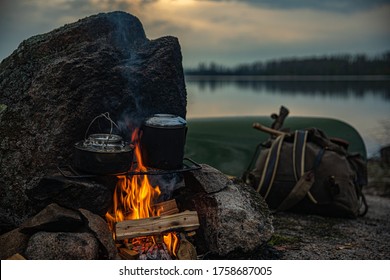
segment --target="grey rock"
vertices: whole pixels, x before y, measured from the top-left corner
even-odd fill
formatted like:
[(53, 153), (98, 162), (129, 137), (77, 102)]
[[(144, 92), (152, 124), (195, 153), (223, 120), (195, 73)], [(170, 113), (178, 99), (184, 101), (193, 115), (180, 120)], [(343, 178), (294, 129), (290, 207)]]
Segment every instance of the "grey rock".
[[(213, 180), (217, 182), (224, 182), (225, 188), (213, 193), (199, 192), (192, 198), (192, 204), (198, 213), (201, 225), (198, 243), (201, 244), (201, 250), (218, 257), (227, 258), (247, 258), (261, 248), (271, 237), (273, 232), (272, 217), (267, 205), (262, 197), (252, 188), (240, 182), (226, 181), (226, 175), (219, 171), (213, 170)], [(206, 180), (200, 180), (205, 176), (199, 174), (205, 169), (208, 174), (210, 169), (207, 165), (203, 165), (201, 171), (191, 172), (186, 177), (196, 177), (188, 180), (208, 183), (213, 183)], [(199, 189), (199, 186), (187, 185), (187, 187), (192, 188)], [(207, 185), (202, 187), (207, 190)]]
[(0, 236), (0, 259), (6, 259), (17, 253), (23, 255), (26, 248), (30, 236), (26, 234), (20, 232), (18, 228), (8, 232)]
[(186, 181), (186, 185), (190, 185), (194, 188), (197, 188), (198, 191), (203, 191), (207, 193), (212, 193), (220, 191), (224, 189), (233, 184), (231, 180), (224, 174), (220, 171), (206, 164), (200, 164), (201, 168), (200, 170), (196, 170), (192, 172), (192, 176), (185, 176)]
[[(35, 187), (48, 170), (62, 163), (70, 163), (73, 144), (83, 139), (87, 128), (92, 119), (101, 113), (110, 112), (112, 119), (118, 122), (123, 130), (116, 132), (128, 138), (128, 126), (130, 122), (140, 121), (145, 117), (155, 113), (168, 113), (186, 117), (186, 94), (180, 46), (177, 38), (168, 36), (153, 40), (147, 39), (141, 23), (136, 17), (121, 11), (95, 15), (64, 26), (45, 34), (35, 36), (23, 41), (15, 51), (0, 63), (0, 101), (1, 107), (0, 132), (0, 207), (11, 210), (12, 215), (22, 220), (33, 213), (25, 193), (25, 189)], [(97, 125), (91, 129), (91, 133), (99, 131)], [(101, 121), (102, 130), (107, 129)]]
[(6, 209), (1, 209), (0, 207), (0, 235), (15, 229), (15, 224), (20, 224), (21, 221), (15, 220), (15, 217), (13, 217), (12, 212)]
[(84, 208), (99, 215), (104, 215), (109, 208), (112, 202), (112, 192), (105, 186), (90, 179), (72, 179), (66, 178), (61, 175), (50, 175), (41, 179), (39, 183), (31, 188), (26, 190), (26, 193), (33, 205), (34, 209), (40, 210), (51, 203), (56, 203), (62, 206), (74, 209)]
[(99, 255), (99, 245), (92, 233), (80, 233), (58, 232), (55, 233), (51, 232), (38, 232), (31, 237), (25, 252), (25, 258), (33, 260), (80, 260), (78, 259), (88, 260), (97, 259)]
[(1, 122), (1, 118), (3, 113), (7, 108), (8, 107), (4, 104), (0, 104), (0, 120)]
[(47, 206), (47, 207), (31, 218), (30, 218), (23, 223), (20, 228), (20, 232), (31, 234), (41, 231), (62, 232), (66, 231), (66, 232), (78, 230), (79, 228), (83, 226), (83, 222), (79, 213), (79, 212), (61, 207), (54, 203)]
[(102, 217), (98, 216), (87, 210), (83, 209), (78, 209), (81, 213), (87, 220), (88, 225), (89, 229), (93, 232), (95, 236), (100, 242), (104, 248), (105, 256), (101, 256), (102, 258), (107, 259), (119, 259), (118, 251), (115, 244), (112, 234), (109, 229), (106, 221)]

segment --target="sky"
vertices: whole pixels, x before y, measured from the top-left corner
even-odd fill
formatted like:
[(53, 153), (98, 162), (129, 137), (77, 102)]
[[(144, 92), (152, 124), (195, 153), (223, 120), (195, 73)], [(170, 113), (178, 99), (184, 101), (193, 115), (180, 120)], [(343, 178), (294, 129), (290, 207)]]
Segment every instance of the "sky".
[(11, 54), (22, 41), (34, 35), (45, 33), (63, 25), (94, 14), (119, 10), (128, 12), (138, 17), (142, 23), (148, 38), (153, 39), (168, 35), (178, 37), (182, 50), (184, 68), (195, 67), (202, 62), (214, 62), (228, 66), (288, 57), (301, 57), (317, 55), (349, 54), (363, 53), (374, 55), (390, 50), (390, 0), (247, 0), (239, 1), (217, 0), (50, 0), (0, 0), (0, 61)]

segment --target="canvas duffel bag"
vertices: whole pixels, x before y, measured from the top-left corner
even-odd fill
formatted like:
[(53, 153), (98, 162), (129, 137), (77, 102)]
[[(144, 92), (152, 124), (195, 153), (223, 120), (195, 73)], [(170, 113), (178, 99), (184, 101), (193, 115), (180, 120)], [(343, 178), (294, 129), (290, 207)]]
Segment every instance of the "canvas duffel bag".
[(257, 152), (255, 164), (244, 173), (243, 179), (257, 190), (264, 198), (270, 208), (279, 211), (289, 210), (313, 214), (340, 217), (355, 217), (365, 215), (368, 207), (361, 189), (367, 184), (367, 164), (360, 154), (349, 154), (345, 146), (331, 140), (321, 130), (314, 128), (313, 129), (301, 130), (294, 133), (281, 135), (261, 147)]

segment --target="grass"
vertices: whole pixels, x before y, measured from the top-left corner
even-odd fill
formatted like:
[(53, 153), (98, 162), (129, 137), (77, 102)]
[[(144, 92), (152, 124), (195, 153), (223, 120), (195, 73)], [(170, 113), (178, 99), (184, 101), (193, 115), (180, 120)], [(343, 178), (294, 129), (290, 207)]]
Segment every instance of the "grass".
[(271, 246), (275, 246), (286, 245), (295, 244), (301, 241), (300, 238), (299, 238), (295, 236), (289, 236), (278, 234), (273, 234), (271, 238), (268, 242), (267, 244)]

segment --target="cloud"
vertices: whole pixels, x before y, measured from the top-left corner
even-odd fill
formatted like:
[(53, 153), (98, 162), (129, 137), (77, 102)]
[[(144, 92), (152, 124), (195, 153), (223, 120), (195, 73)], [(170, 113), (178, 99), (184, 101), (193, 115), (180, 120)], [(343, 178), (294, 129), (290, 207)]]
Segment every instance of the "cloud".
[(0, 60), (8, 55), (23, 40), (33, 35), (40, 34), (87, 16), (101, 12), (120, 10), (128, 12), (136, 16), (141, 20), (148, 38), (153, 39), (168, 35), (177, 36), (181, 44), (185, 66), (194, 66), (203, 61), (213, 61), (229, 65), (284, 56), (322, 54), (341, 52), (379, 52), (390, 48), (390, 35), (388, 20), (390, 12), (390, 1), (376, 0), (368, 1), (358, 0), (354, 1), (340, 0), (317, 1), (291, 0), (274, 1), (268, 0), (255, 1), (247, 0), (242, 1), (212, 0), (87, 0), (19, 0), (3, 0), (0, 7)]
[(170, 34), (179, 37), (184, 53), (185, 64), (195, 65), (200, 61), (214, 61), (225, 64), (234, 64), (244, 61), (264, 59), (281, 56), (323, 54), (338, 52), (362, 52), (375, 50), (375, 44), (381, 41), (381, 46), (377, 48), (383, 50), (390, 47), (390, 34), (386, 19), (390, 11), (390, 5), (374, 9), (357, 11), (349, 14), (336, 13), (329, 11), (325, 11), (305, 9), (273, 9), (256, 6), (249, 6), (243, 1), (238, 2), (226, 1), (200, 1), (198, 5), (175, 7), (171, 5), (166, 5), (166, 1), (158, 1), (148, 8), (158, 14), (160, 19), (165, 18), (163, 23), (158, 22), (153, 15), (143, 17), (147, 33), (157, 37), (162, 34)]
[(238, 1), (232, 0), (195, 0), (198, 1), (203, 1), (226, 2), (239, 2), (262, 7), (282, 10), (299, 9), (305, 9), (329, 11), (335, 12), (348, 13), (369, 9), (388, 4), (390, 4), (390, 0), (324, 0), (277, 0), (279, 1), (271, 0), (242, 0)]

